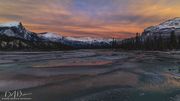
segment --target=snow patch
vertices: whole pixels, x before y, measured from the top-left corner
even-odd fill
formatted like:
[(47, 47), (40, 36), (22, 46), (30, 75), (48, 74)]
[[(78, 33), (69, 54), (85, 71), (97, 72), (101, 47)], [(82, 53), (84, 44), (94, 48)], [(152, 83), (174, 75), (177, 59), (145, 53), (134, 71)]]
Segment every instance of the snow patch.
[(1, 22), (0, 27), (17, 27), (22, 23), (18, 22), (9, 22), (7, 23), (2, 23)]
[(42, 34), (41, 36), (47, 38), (61, 38), (63, 37), (55, 33), (47, 32), (46, 34)]
[(74, 37), (66, 37), (67, 40), (75, 41), (84, 42), (111, 42), (112, 40), (113, 39), (108, 39), (98, 38), (84, 37), (78, 37), (80, 38), (76, 37), (78, 38)]
[(44, 34), (40, 34), (39, 36), (46, 40), (55, 42), (59, 42), (62, 38), (63, 40), (63, 36), (60, 35), (55, 33), (48, 32)]
[(170, 28), (180, 28), (180, 18), (173, 18), (175, 19), (171, 19), (165, 22), (164, 22), (157, 26), (159, 29)]
[(149, 31), (147, 32), (153, 32), (165, 29), (180, 29), (180, 18), (173, 18), (175, 19), (171, 19), (164, 22), (158, 25), (149, 27), (145, 29), (145, 32)]

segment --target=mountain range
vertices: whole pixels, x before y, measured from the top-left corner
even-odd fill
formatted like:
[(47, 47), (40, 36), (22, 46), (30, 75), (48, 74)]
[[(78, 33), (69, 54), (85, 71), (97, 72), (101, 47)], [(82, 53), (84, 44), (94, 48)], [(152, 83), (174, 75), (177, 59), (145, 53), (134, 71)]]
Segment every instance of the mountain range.
[(21, 22), (8, 22), (10, 23), (6, 23), (0, 24), (0, 49), (35, 49), (39, 50), (40, 49), (44, 50), (55, 49), (59, 50), (66, 49), (71, 49), (90, 48), (108, 48), (112, 47), (112, 45), (113, 39), (94, 38), (88, 37), (77, 38), (75, 37), (65, 37), (55, 33), (46, 32), (44, 33), (36, 33), (29, 31), (23, 26)]
[[(171, 41), (170, 39), (172, 31), (178, 37), (180, 37), (180, 18), (175, 18), (166, 21), (158, 25), (147, 27), (144, 31), (139, 37), (138, 35), (138, 41), (136, 36), (136, 38), (131, 38), (123, 40), (107, 39), (101, 38), (81, 37), (66, 37), (62, 36), (59, 34), (49, 32), (39, 33), (35, 33), (30, 31), (25, 28), (21, 22), (14, 22), (4, 23), (0, 24), (0, 49), (3, 50), (25, 49), (30, 50), (58, 50), (75, 49), (100, 48), (121, 48), (131, 46), (131, 48), (140, 46), (147, 47), (153, 47), (151, 46), (153, 41), (155, 45), (157, 40), (159, 38), (160, 38), (164, 40), (168, 40), (167, 43)], [(141, 46), (140, 44), (133, 44), (139, 42), (141, 42)]]

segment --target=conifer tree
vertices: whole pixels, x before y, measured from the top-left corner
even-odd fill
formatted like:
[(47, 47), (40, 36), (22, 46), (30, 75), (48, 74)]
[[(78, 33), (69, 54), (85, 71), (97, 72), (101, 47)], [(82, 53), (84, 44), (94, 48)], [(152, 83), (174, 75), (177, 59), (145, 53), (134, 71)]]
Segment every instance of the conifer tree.
[(177, 48), (177, 40), (174, 29), (171, 33), (170, 38), (170, 42), (172, 50), (173, 49)]

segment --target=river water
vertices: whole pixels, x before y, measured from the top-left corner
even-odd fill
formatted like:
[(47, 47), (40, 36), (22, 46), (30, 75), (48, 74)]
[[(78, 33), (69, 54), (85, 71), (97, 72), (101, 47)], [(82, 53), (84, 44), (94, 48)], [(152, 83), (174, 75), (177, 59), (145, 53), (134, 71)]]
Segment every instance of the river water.
[(32, 93), (26, 97), (32, 98), (28, 101), (180, 101), (180, 52), (176, 51), (168, 52), (163, 52), (155, 51), (157, 52), (143, 51), (130, 51), (110, 50), (106, 50), (82, 50), (62, 51), (40, 52), (0, 52), (0, 97), (3, 98), (5, 92), (10, 91), (21, 91), (24, 93)]

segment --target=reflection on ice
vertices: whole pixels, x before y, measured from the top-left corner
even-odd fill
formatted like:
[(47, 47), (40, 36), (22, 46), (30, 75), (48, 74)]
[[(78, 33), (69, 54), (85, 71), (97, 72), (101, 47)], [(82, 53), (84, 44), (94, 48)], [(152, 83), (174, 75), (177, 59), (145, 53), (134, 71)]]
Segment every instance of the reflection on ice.
[(132, 97), (134, 101), (145, 101), (142, 99), (150, 99), (150, 101), (156, 99), (160, 99), (157, 101), (167, 101), (172, 98), (175, 101), (179, 101), (180, 89), (180, 76), (179, 74), (180, 56), (179, 52), (154, 52), (132, 51), (128, 52), (111, 50), (74, 50), (72, 51), (65, 51), (43, 52), (0, 52), (0, 92), (4, 91), (9, 90), (21, 89), (25, 91), (31, 91), (35, 100), (44, 101), (51, 101), (49, 100), (58, 101), (60, 100), (65, 101), (78, 101), (80, 100), (87, 101), (91, 100), (96, 101), (111, 101), (132, 101)]
[(99, 60), (93, 60), (92, 58), (92, 61), (90, 57), (90, 59), (82, 59), (74, 58), (76, 59), (72, 59), (58, 60), (50, 60), (45, 62), (47, 63), (42, 62), (44, 63), (41, 63), (33, 64), (32, 67), (41, 68), (53, 68), (68, 67), (83, 66), (96, 66), (103, 65), (107, 65), (113, 62), (109, 61), (103, 60), (105, 61)]

